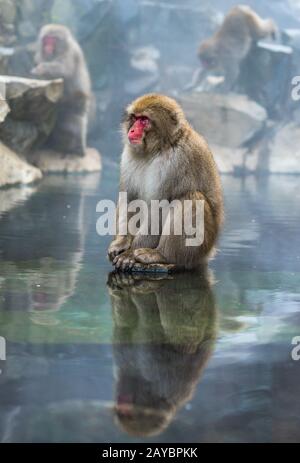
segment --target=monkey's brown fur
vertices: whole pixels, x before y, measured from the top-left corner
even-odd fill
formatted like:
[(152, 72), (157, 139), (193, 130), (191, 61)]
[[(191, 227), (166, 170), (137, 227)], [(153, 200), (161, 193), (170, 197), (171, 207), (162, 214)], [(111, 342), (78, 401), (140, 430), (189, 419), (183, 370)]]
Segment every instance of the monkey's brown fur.
[(216, 304), (212, 287), (214, 279), (205, 267), (198, 272), (170, 276), (166, 278), (114, 273), (110, 275), (108, 285), (111, 298), (113, 320), (114, 352), (116, 379), (116, 400), (114, 410), (116, 420), (121, 429), (133, 436), (148, 437), (162, 433), (174, 419), (180, 408), (192, 398), (203, 371), (213, 351), (218, 328)]
[(261, 39), (268, 37), (276, 38), (277, 32), (277, 27), (272, 19), (263, 19), (256, 14), (249, 6), (239, 5), (231, 10), (225, 18), (219, 30), (210, 38), (201, 43), (198, 54), (200, 59), (208, 70), (220, 71), (225, 77), (225, 84), (228, 91), (236, 81), (239, 75), (241, 62), (248, 54), (253, 44)]
[[(193, 200), (193, 215), (195, 215), (195, 200), (205, 200), (205, 231), (203, 245), (196, 247), (186, 247), (186, 235), (154, 236), (149, 235), (123, 236), (118, 235), (112, 243), (109, 249), (109, 256), (116, 268), (124, 271), (132, 268), (135, 263), (149, 264), (153, 263), (168, 264), (175, 264), (178, 269), (192, 269), (207, 260), (214, 248), (223, 219), (223, 203), (221, 183), (215, 162), (208, 146), (205, 141), (188, 123), (180, 106), (172, 99), (161, 95), (151, 94), (139, 98), (127, 108), (123, 125), (124, 140), (125, 146), (122, 156), (120, 190), (128, 193), (128, 202), (139, 198), (148, 202), (152, 200)], [(146, 116), (151, 120), (151, 128), (145, 131), (141, 145), (129, 144), (127, 135), (132, 125), (133, 115)], [(128, 221), (130, 217), (121, 217), (122, 221)]]
[[(35, 58), (37, 65), (32, 72), (33, 74), (46, 79), (60, 78), (64, 78), (64, 95), (59, 107), (57, 122), (52, 134), (48, 142), (50, 148), (69, 154), (85, 155), (87, 133), (88, 117), (91, 95), (91, 83), (89, 73), (81, 47), (75, 39), (70, 31), (67, 27), (60, 25), (50, 24), (43, 27), (40, 32), (38, 40), (38, 50)], [(56, 41), (56, 46), (55, 53), (50, 57), (46, 56), (43, 49), (43, 39), (48, 36), (55, 37)]]

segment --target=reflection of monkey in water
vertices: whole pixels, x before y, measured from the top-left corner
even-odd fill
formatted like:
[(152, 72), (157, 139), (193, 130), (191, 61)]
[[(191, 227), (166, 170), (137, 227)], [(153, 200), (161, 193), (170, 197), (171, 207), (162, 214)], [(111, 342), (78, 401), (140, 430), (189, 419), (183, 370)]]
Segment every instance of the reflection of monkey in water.
[[(88, 218), (84, 190), (87, 184), (85, 177), (74, 179), (69, 177), (62, 182), (59, 176), (52, 175), (44, 179), (41, 184), (39, 194), (32, 196), (26, 204), (22, 204), (1, 217), (0, 256), (0, 276), (4, 278), (2, 289), (3, 300), (0, 296), (0, 313), (10, 312), (12, 317), (18, 318), (21, 312), (30, 312), (29, 318), (33, 323), (43, 325), (53, 325), (58, 323), (57, 313), (75, 291), (84, 250)], [(89, 187), (99, 184), (97, 178), (89, 177), (88, 182)], [(16, 274), (24, 274), (20, 285), (12, 276)], [(26, 246), (18, 238), (22, 229), (22, 238)], [(47, 197), (47, 206), (45, 209), (45, 197)], [(76, 194), (71, 193), (76, 187)]]
[(88, 116), (91, 94), (91, 83), (88, 70), (83, 53), (78, 43), (72, 35), (69, 29), (64, 26), (51, 24), (43, 27), (40, 33), (38, 41), (38, 51), (36, 57), (37, 66), (31, 71), (35, 75), (47, 79), (64, 78), (64, 96), (60, 104), (59, 109), (58, 118), (53, 133), (48, 141), (49, 148), (69, 154), (73, 154), (81, 156), (85, 156), (87, 134)]
[(225, 18), (219, 30), (210, 38), (201, 43), (198, 54), (204, 68), (202, 78), (206, 75), (207, 71), (220, 71), (225, 77), (225, 86), (227, 90), (230, 90), (239, 76), (241, 62), (246, 58), (253, 44), (261, 39), (268, 37), (276, 38), (277, 28), (273, 20), (269, 19), (265, 20), (261, 18), (248, 6), (239, 5), (233, 8)]
[(109, 281), (114, 323), (114, 354), (117, 367), (117, 377), (115, 415), (120, 426), (129, 434), (136, 436), (148, 436), (161, 433), (170, 423), (179, 409), (192, 397), (202, 371), (212, 352), (216, 333), (216, 310), (211, 284), (206, 274), (197, 272), (189, 275), (176, 275), (167, 279), (149, 278), (119, 274), (112, 274)]

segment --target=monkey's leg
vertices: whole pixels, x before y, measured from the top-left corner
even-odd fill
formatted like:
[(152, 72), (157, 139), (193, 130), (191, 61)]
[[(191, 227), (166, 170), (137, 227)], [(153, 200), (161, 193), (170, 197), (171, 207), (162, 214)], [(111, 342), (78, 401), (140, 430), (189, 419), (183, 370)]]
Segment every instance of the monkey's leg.
[[(148, 248), (156, 249), (159, 243), (160, 237), (159, 235), (144, 235), (140, 233), (134, 236), (129, 235), (126, 237), (117, 237), (117, 243), (115, 240), (112, 244), (112, 249), (110, 249), (109, 254), (111, 255), (111, 259), (117, 270), (127, 271), (132, 269), (136, 261), (133, 252), (135, 250), (147, 247)], [(129, 245), (125, 250), (124, 245)], [(117, 251), (121, 248), (121, 252)]]
[(147, 248), (156, 249), (158, 245), (160, 240), (160, 236), (156, 235), (145, 235), (137, 234), (134, 238), (132, 245), (132, 250), (137, 250), (143, 248)]
[[(162, 234), (158, 245), (156, 249), (144, 248), (137, 249), (133, 252), (133, 256), (137, 263), (152, 265), (150, 264), (172, 264), (181, 269), (191, 269), (196, 267), (205, 261), (212, 250), (217, 237), (218, 227), (210, 206), (201, 192), (196, 192), (180, 199), (182, 207), (176, 206), (170, 213), (172, 214), (171, 219), (170, 234), (166, 235)], [(196, 201), (204, 201), (204, 236), (199, 245), (193, 246), (189, 246), (186, 241), (192, 238), (185, 234), (183, 221), (184, 219), (184, 200), (192, 201), (192, 223), (198, 226), (197, 222), (199, 218), (196, 213), (197, 209)], [(174, 234), (174, 223), (178, 223), (182, 220), (182, 227), (183, 233), (180, 235)]]
[(60, 106), (56, 124), (47, 142), (49, 148), (67, 155), (72, 155), (84, 157), (86, 153), (87, 128), (88, 118), (87, 114), (74, 107), (70, 102), (63, 102)]
[(70, 71), (71, 73), (70, 67), (65, 64), (66, 63), (61, 63), (57, 61), (53, 61), (51, 62), (43, 62), (39, 64), (32, 70), (32, 74), (35, 75), (41, 76), (45, 78), (52, 79), (62, 78), (66, 78), (70, 77)]
[(64, 133), (65, 138), (63, 141), (63, 147), (65, 152), (83, 157), (85, 156), (86, 149), (87, 127), (87, 115), (83, 114), (75, 114), (70, 110), (65, 116), (65, 120), (62, 129)]
[(241, 62), (237, 59), (231, 58), (233, 59), (228, 59), (224, 65), (225, 81), (222, 87), (224, 91), (228, 92), (232, 90), (235, 84), (236, 84), (240, 74), (240, 66)]
[[(132, 244), (134, 238), (129, 232), (125, 235), (121, 234), (121, 228), (128, 223), (133, 213), (128, 213), (127, 207), (125, 211), (122, 207), (121, 217), (120, 214), (120, 206), (118, 205), (116, 217), (117, 223), (117, 234), (115, 238), (110, 245), (108, 251), (108, 257), (111, 262), (117, 263), (118, 260), (117, 257), (122, 255), (126, 260), (129, 254), (128, 252), (125, 257), (125, 252), (131, 250)], [(126, 262), (126, 266), (127, 264), (130, 262)]]

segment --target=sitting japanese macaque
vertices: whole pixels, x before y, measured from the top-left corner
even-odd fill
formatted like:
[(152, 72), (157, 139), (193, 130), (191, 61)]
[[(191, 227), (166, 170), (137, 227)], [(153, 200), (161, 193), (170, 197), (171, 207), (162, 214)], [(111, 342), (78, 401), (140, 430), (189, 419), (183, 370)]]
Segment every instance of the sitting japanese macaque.
[(42, 27), (38, 41), (38, 51), (36, 55), (36, 61), (37, 65), (31, 73), (44, 79), (49, 79), (64, 78), (64, 95), (59, 107), (58, 115), (55, 127), (52, 134), (47, 142), (47, 146), (52, 149), (67, 154), (74, 154), (82, 157), (85, 155), (89, 109), (91, 96), (91, 83), (89, 73), (82, 50), (68, 28), (61, 25), (50, 24)]
[[(136, 266), (152, 266), (157, 263), (163, 266), (173, 265), (175, 269), (194, 269), (208, 259), (212, 255), (223, 219), (223, 199), (220, 179), (214, 159), (206, 142), (188, 123), (180, 106), (172, 99), (163, 95), (151, 94), (140, 97), (127, 107), (123, 127), (125, 147), (122, 155), (121, 170), (120, 191), (128, 194), (128, 202), (135, 200), (142, 200), (150, 206), (152, 200), (172, 202), (177, 199), (174, 209), (170, 208), (167, 218), (170, 224), (170, 233), (163, 233), (165, 222), (160, 221), (156, 234), (151, 233), (151, 210), (147, 215), (147, 225), (144, 226), (142, 217), (140, 230), (134, 235), (129, 232), (124, 234), (118, 228), (116, 237), (109, 248), (109, 257), (117, 270), (130, 271)], [(182, 212), (185, 200), (190, 201), (193, 225), (196, 221), (196, 235), (198, 225), (196, 218), (198, 205), (202, 203), (204, 214), (204, 237), (198, 245), (188, 245), (188, 241), (193, 235), (186, 233), (183, 226), (181, 234), (175, 233), (175, 225), (182, 222)], [(133, 214), (118, 207), (119, 224), (128, 224)]]
[(224, 90), (230, 90), (237, 80), (239, 76), (241, 63), (246, 57), (250, 51), (253, 44), (262, 39), (268, 37), (276, 39), (278, 29), (272, 19), (262, 19), (248, 6), (239, 5), (233, 8), (226, 16), (219, 30), (210, 38), (201, 43), (198, 54), (204, 69), (201, 75), (202, 79), (211, 71), (220, 72), (225, 78)]
[(129, 435), (147, 437), (159, 434), (165, 430), (175, 417), (180, 408), (192, 398), (203, 371), (213, 351), (217, 332), (217, 315), (215, 299), (212, 289), (213, 278), (206, 268), (203, 271), (170, 276), (166, 278), (118, 273), (111, 274), (108, 282), (111, 298), (114, 327), (113, 338), (116, 380), (116, 393), (114, 413), (118, 425)]

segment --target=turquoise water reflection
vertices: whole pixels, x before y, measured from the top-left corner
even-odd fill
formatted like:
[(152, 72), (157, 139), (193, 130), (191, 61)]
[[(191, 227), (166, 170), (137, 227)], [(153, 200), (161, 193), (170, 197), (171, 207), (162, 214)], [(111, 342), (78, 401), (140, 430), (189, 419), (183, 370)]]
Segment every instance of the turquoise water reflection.
[(300, 407), (299, 402), (300, 362), (291, 360), (292, 338), (300, 335), (300, 238), (299, 177), (279, 176), (258, 179), (223, 176), (226, 205), (226, 225), (219, 247), (219, 253), (207, 271), (164, 279), (119, 278), (110, 274), (111, 268), (105, 256), (110, 237), (98, 237), (95, 230), (97, 202), (103, 198), (115, 199), (119, 175), (116, 165), (107, 163), (101, 178), (97, 175), (82, 177), (49, 177), (36, 187), (24, 190), (15, 189), (0, 192), (0, 335), (7, 341), (7, 360), (0, 362), (0, 442), (124, 442), (128, 441), (187, 442), (241, 442), (300, 441)]

